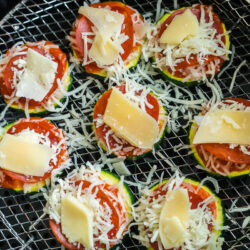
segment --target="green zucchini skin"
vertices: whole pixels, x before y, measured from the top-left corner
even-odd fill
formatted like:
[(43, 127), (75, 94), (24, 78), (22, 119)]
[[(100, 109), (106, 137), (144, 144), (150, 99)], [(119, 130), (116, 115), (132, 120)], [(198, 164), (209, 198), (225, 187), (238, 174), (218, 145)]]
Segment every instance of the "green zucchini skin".
[(198, 153), (195, 148), (192, 142), (193, 142), (193, 140), (195, 132), (194, 127), (195, 127), (195, 123), (192, 123), (189, 129), (189, 133), (188, 140), (189, 145), (190, 145), (193, 152), (192, 156), (199, 165), (203, 167), (205, 171), (206, 171), (213, 176), (219, 178), (217, 177), (224, 178), (224, 179), (227, 178), (233, 179), (231, 178), (237, 178), (241, 177), (245, 175), (249, 175), (250, 174), (250, 170), (234, 171), (232, 172), (228, 175), (227, 176), (221, 175), (206, 168), (205, 164), (199, 156)]
[[(198, 80), (192, 81), (189, 80), (185, 82), (181, 81), (181, 79), (170, 74), (170, 73), (159, 68), (156, 68), (159, 73), (163, 76), (163, 78), (171, 83), (175, 84), (175, 85), (187, 88), (201, 84), (203, 82), (202, 80), (196, 81)], [(180, 10), (178, 9), (171, 12), (172, 13), (167, 13), (162, 16), (156, 23), (156, 25), (163, 23), (168, 17), (176, 11)], [(226, 48), (231, 51), (231, 47), (230, 38), (228, 34), (226, 36)], [(226, 60), (225, 60), (221, 66), (220, 70), (221, 70), (228, 64), (228, 60)], [(225, 34), (227, 31), (224, 23), (222, 23), (224, 31)], [(152, 57), (151, 60), (152, 63), (155, 63), (156, 60), (155, 57)], [(192, 7), (182, 7), (184, 8), (179, 8), (182, 9), (187, 9)], [(228, 59), (228, 55), (226, 55), (227, 59)], [(210, 77), (206, 77), (209, 79), (210, 79)], [(218, 74), (220, 71), (217, 73)]]
[[(101, 173), (101, 179), (106, 180), (108, 184), (118, 185), (118, 184), (120, 181), (120, 177), (117, 175), (108, 171), (104, 170), (102, 170)], [(122, 189), (125, 196), (126, 197), (125, 201), (130, 207), (135, 201), (135, 197), (130, 189), (126, 183), (123, 183)], [(111, 250), (120, 249), (121, 245), (121, 243), (120, 243), (109, 249)], [(131, 208), (129, 208), (128, 213), (130, 217), (131, 215), (130, 213), (131, 209)], [(125, 234), (123, 237), (124, 238)]]
[[(105, 180), (109, 183), (110, 180), (110, 184), (118, 184), (120, 182), (120, 178), (117, 174), (110, 172), (106, 170), (102, 170), (101, 173), (101, 178)], [(123, 183), (123, 187), (122, 187), (127, 197), (126, 198), (128, 199), (126, 199), (130, 206), (131, 205), (135, 202), (135, 197), (129, 187), (126, 183)]]

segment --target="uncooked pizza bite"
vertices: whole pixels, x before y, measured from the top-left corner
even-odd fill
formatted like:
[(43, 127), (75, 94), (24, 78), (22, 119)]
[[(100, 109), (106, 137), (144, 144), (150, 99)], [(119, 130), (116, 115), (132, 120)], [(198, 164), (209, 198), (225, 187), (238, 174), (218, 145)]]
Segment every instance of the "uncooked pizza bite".
[(139, 230), (139, 234), (134, 237), (149, 249), (181, 249), (185, 250), (198, 249), (220, 249), (224, 238), (220, 238), (221, 230), (223, 227), (223, 212), (220, 199), (214, 195), (210, 189), (198, 182), (176, 175), (170, 179), (164, 180), (151, 188), (147, 188), (142, 191), (142, 196), (139, 200), (138, 204), (134, 209), (134, 218)]
[(203, 168), (209, 172), (225, 176), (232, 177), (238, 176), (250, 173), (250, 101), (242, 98), (230, 98), (204, 108), (203, 112), (194, 118), (195, 122), (192, 124), (189, 135), (190, 144), (192, 148), (195, 157)]
[(33, 113), (39, 113), (47, 110), (54, 111), (56, 106), (62, 106), (61, 102), (71, 83), (71, 78), (68, 72), (68, 62), (66, 56), (56, 44), (46, 41), (40, 41), (38, 42), (28, 42), (25, 44), (18, 43), (8, 50), (6, 54), (0, 62), (0, 91), (6, 103), (8, 103), (12, 108), (25, 110), (26, 112)]
[(197, 4), (192, 7), (188, 7), (179, 9), (166, 14), (158, 21), (156, 26), (153, 30), (151, 37), (148, 43), (148, 49), (153, 57), (154, 64), (169, 81), (182, 86), (190, 86), (204, 80), (208, 77), (213, 77), (220, 69), (224, 61), (227, 60), (230, 45), (228, 33), (224, 25), (217, 14), (213, 10), (212, 6)]
[(160, 100), (150, 90), (132, 82), (128, 81), (120, 86), (114, 87), (105, 92), (96, 103), (93, 116), (95, 133), (100, 146), (110, 154), (111, 152), (118, 157), (135, 159), (154, 149), (154, 147), (158, 145), (163, 137), (167, 120), (167, 116)]
[(118, 176), (106, 171), (101, 171), (99, 167), (88, 164), (87, 168), (83, 167), (70, 173), (68, 177), (60, 181), (58, 185), (54, 185), (47, 198), (47, 205), (45, 209), (50, 218), (49, 222), (53, 233), (59, 242), (65, 247), (70, 250), (85, 249), (109, 249), (120, 242), (127, 230), (131, 217), (131, 206), (133, 202), (133, 197), (131, 192)]
[(140, 14), (133, 8), (120, 2), (112, 1), (112, 2), (95, 3), (88, 6), (85, 5), (80, 7), (78, 11), (79, 15), (73, 25), (73, 29), (69, 38), (73, 52), (75, 57), (79, 59), (86, 72), (99, 75), (104, 76), (135, 66), (139, 60), (145, 33), (144, 21)]
[(49, 183), (51, 174), (53, 170), (59, 167), (67, 160), (68, 156), (64, 134), (62, 130), (58, 128), (52, 123), (46, 119), (38, 118), (32, 118), (28, 119), (22, 119), (6, 126), (0, 136), (0, 187), (8, 188), (17, 191), (31, 192), (38, 191), (42, 187)]

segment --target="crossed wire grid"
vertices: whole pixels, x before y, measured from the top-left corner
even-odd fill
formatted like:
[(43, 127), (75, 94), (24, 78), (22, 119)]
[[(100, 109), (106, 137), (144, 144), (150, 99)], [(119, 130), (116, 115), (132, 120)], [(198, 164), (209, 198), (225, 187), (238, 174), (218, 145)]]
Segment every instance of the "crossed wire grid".
[[(49, 40), (59, 45), (61, 49), (69, 55), (71, 50), (65, 36), (69, 34), (72, 25), (77, 15), (78, 8), (82, 5), (84, 1), (70, 0), (24, 0), (0, 22), (0, 52), (4, 53), (18, 41), (30, 41)], [(61, 249), (60, 245), (56, 240), (49, 227), (48, 217), (43, 218), (33, 229), (29, 230), (30, 225), (34, 223), (43, 213), (45, 202), (42, 196), (33, 198), (32, 194), (28, 195), (0, 188), (0, 249)], [(243, 60), (249, 62), (250, 40), (249, 35), (250, 7), (245, 0), (234, 1), (226, 0), (213, 0), (195, 1), (182, 0), (178, 1), (179, 7), (183, 7), (198, 3), (212, 4), (226, 26), (231, 32), (230, 36), (231, 42), (235, 47), (236, 51), (233, 63), (217, 80), (225, 97), (235, 96), (250, 99), (250, 86), (249, 82), (250, 76), (249, 63), (242, 67), (237, 76), (235, 86), (231, 94), (228, 90), (234, 71)], [(223, 235), (225, 239), (223, 249), (235, 248), (233, 249), (250, 249), (249, 238), (241, 238), (245, 235), (250, 235), (250, 225), (242, 229), (242, 222), (249, 213), (243, 212), (229, 213), (228, 210), (237, 198), (237, 207), (244, 207), (250, 205), (250, 176), (245, 176), (241, 178), (235, 179), (218, 178), (220, 189), (219, 195), (225, 210), (225, 224), (230, 226), (230, 230), (225, 231)], [(178, 133), (172, 132), (166, 135), (157, 150), (171, 162), (179, 167), (186, 176), (195, 180), (201, 180), (207, 176), (205, 172), (195, 168), (196, 162), (189, 154), (187, 150), (176, 152), (172, 149), (176, 144), (188, 144), (187, 136), (189, 128), (181, 128)], [(145, 157), (134, 162), (125, 160), (126, 165), (133, 174), (126, 179), (133, 182), (146, 180), (147, 176), (153, 165), (157, 165), (157, 170), (154, 174), (153, 179), (159, 179), (162, 173), (166, 179), (173, 174), (168, 164), (156, 155), (150, 154)], [(77, 161), (79, 165), (88, 161), (94, 162), (101, 157), (97, 147), (93, 150), (85, 148), (76, 151)], [(135, 8), (141, 13), (152, 12), (155, 17), (157, 0), (133, 1), (124, 1)], [(144, 249), (139, 242), (127, 235), (120, 245), (120, 249)], [(23, 117), (25, 114), (9, 109), (4, 119), (9, 123)], [(67, 107), (74, 107), (78, 114), (82, 112), (80, 100), (71, 98)], [(73, 87), (77, 87), (80, 79), (85, 80), (86, 74), (74, 72), (73, 81)], [(208, 99), (211, 95), (211, 90), (204, 85), (198, 86)], [(163, 6), (171, 10), (174, 6), (174, 1), (163, 1)], [(138, 191), (135, 186), (130, 186), (133, 194), (138, 198)], [(0, 103), (0, 113), (6, 106), (1, 98)], [(100, 91), (95, 85), (89, 88), (95, 93)], [(184, 120), (182, 116), (178, 120), (180, 126), (184, 124)], [(83, 114), (81, 115), (91, 123), (92, 118)], [(56, 122), (59, 127), (63, 127), (63, 121)], [(215, 191), (214, 185), (205, 184)], [(195, 94), (195, 87), (190, 88)], [(65, 110), (64, 115), (69, 111)]]

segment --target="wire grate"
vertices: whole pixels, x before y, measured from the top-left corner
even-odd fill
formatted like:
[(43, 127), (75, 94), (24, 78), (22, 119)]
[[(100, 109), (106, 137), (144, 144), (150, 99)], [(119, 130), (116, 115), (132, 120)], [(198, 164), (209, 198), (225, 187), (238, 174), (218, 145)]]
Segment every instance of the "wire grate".
[[(70, 0), (24, 0), (0, 22), (0, 52), (4, 53), (18, 41), (28, 41), (49, 40), (59, 45), (61, 49), (69, 55), (71, 51), (65, 36), (69, 34), (72, 25), (77, 15), (77, 10), (84, 1)], [(61, 249), (60, 245), (56, 240), (49, 228), (48, 217), (43, 218), (32, 230), (28, 228), (42, 215), (45, 202), (42, 196), (32, 199), (32, 195), (25, 195), (0, 188), (0, 249)], [(228, 28), (232, 29), (231, 36), (231, 42), (235, 47), (236, 51), (233, 63), (222, 75), (217, 81), (220, 86), (225, 97), (236, 96), (250, 99), (250, 68), (249, 63), (241, 68), (236, 79), (236, 85), (231, 94), (228, 90), (233, 74), (238, 65), (245, 59), (249, 61), (250, 41), (249, 33), (250, 13), (250, 7), (245, 0), (234, 1), (226, 0), (203, 0), (203, 4), (212, 4), (214, 8)], [(245, 217), (249, 215), (249, 212), (238, 212), (230, 214), (228, 210), (237, 198), (236, 206), (241, 207), (248, 206), (250, 202), (250, 177), (246, 176), (235, 180), (219, 178), (220, 191), (218, 195), (222, 200), (225, 210), (226, 224), (231, 228), (224, 233), (225, 241), (222, 249), (228, 249), (232, 247), (236, 249), (250, 249), (249, 238), (240, 239), (245, 235), (250, 235), (250, 225), (242, 229), (242, 224)], [(208, 175), (203, 171), (193, 167), (197, 164), (185, 149), (175, 153), (173, 147), (178, 144), (186, 144), (188, 128), (182, 128), (178, 133), (172, 132), (166, 136), (157, 150), (171, 162), (179, 167), (182, 172), (190, 178), (201, 180)], [(163, 171), (166, 178), (173, 174), (169, 166), (157, 155), (151, 154), (135, 162), (125, 161), (132, 175), (126, 179), (130, 181), (145, 180), (153, 165), (157, 165), (157, 170), (152, 178), (158, 179)], [(96, 146), (94, 150), (85, 148), (76, 151), (76, 157), (78, 164), (89, 161), (93, 162), (101, 157)], [(147, 0), (143, 1), (133, 0), (125, 2), (138, 10), (142, 14), (151, 11), (156, 12), (156, 0)], [(121, 249), (143, 249), (140, 243), (127, 235), (121, 245)], [(92, 117), (84, 114), (81, 108), (81, 98), (71, 98), (68, 105), (69, 110), (72, 106), (90, 123)], [(5, 121), (10, 123), (24, 116), (22, 113), (10, 110), (6, 114)], [(179, 7), (189, 6), (202, 1), (190, 0), (178, 0)], [(73, 84), (76, 88), (80, 79), (86, 79), (86, 75), (75, 72)], [(211, 94), (211, 90), (202, 84), (200, 88), (208, 99)], [(163, 6), (173, 10), (174, 1), (163, 1)], [(101, 91), (95, 86), (90, 86), (94, 94)], [(135, 187), (131, 186), (132, 193), (138, 197), (138, 191)], [(0, 112), (6, 106), (1, 98), (0, 103)], [(60, 127), (64, 127), (63, 120), (55, 123)], [(183, 117), (179, 117), (179, 126), (184, 124)], [(214, 191), (214, 187), (208, 184), (207, 185)], [(195, 87), (190, 89), (195, 93)]]

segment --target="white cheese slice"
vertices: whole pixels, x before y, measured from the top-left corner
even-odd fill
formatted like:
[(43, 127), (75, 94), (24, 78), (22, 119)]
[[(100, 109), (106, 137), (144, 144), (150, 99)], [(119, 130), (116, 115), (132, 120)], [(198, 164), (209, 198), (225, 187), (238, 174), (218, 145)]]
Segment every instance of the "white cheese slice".
[(209, 112), (205, 115), (195, 135), (193, 142), (194, 144), (207, 143), (224, 143), (246, 145), (250, 145), (250, 112), (239, 111), (223, 110), (216, 110), (218, 111)]
[(105, 8), (96, 8), (85, 6), (81, 6), (78, 12), (88, 18), (94, 25), (98, 31), (98, 32), (103, 33), (103, 35), (110, 38), (112, 36), (117, 33), (120, 33), (122, 25), (124, 20), (124, 16), (121, 14), (117, 12), (109, 10)]
[(188, 226), (190, 206), (190, 204), (187, 190), (182, 188), (176, 190), (168, 192), (164, 203), (161, 211), (159, 225), (159, 232), (162, 243), (165, 249), (173, 248), (177, 248), (181, 246), (185, 239), (185, 232)]
[(71, 243), (76, 242), (81, 244), (85, 247), (89, 249), (93, 249), (93, 211), (74, 197), (72, 196), (68, 196), (63, 198), (61, 202), (61, 224), (63, 233)]
[(57, 70), (58, 64), (37, 52), (29, 48), (27, 53), (26, 66), (22, 75), (21, 75), (19, 83), (17, 84), (17, 88), (16, 97), (24, 97), (30, 99), (32, 99), (36, 101), (41, 102), (48, 93), (53, 85), (55, 78), (55, 74)]
[(95, 37), (94, 43), (93, 43), (88, 55), (93, 60), (100, 66), (109, 65), (113, 64), (118, 58), (119, 54), (119, 44), (116, 42), (109, 40), (105, 40), (105, 38), (99, 33), (97, 33)]
[(166, 43), (172, 45), (177, 45), (181, 43), (184, 39), (190, 36), (194, 36), (198, 33), (199, 27), (199, 23), (197, 17), (190, 11), (192, 10), (187, 9), (184, 13), (175, 16), (172, 21), (167, 27), (163, 33), (160, 38), (160, 43)]
[(39, 144), (39, 138), (37, 138), (36, 133), (29, 133), (31, 134), (26, 133), (23, 137), (21, 133), (18, 135), (5, 134), (2, 139), (0, 143), (0, 167), (2, 168), (16, 173), (33, 176), (43, 176), (45, 172), (50, 168), (49, 163), (54, 153), (54, 152), (50, 147), (45, 145)]
[(97, 31), (95, 31), (95, 37), (92, 45), (89, 51), (89, 57), (96, 62), (97, 62), (98, 66), (102, 66), (109, 65), (115, 62), (119, 55), (120, 48), (120, 44), (117, 38), (121, 32), (122, 26), (124, 19), (124, 15), (104, 8), (96, 8), (85, 6), (81, 6), (78, 12), (83, 15), (87, 17), (94, 25)]
[(133, 145), (142, 148), (152, 148), (156, 142), (159, 134), (159, 128), (156, 120), (148, 114), (142, 110), (134, 103), (124, 96), (120, 91), (113, 87), (103, 118), (104, 123), (111, 127), (115, 134), (121, 137)]

